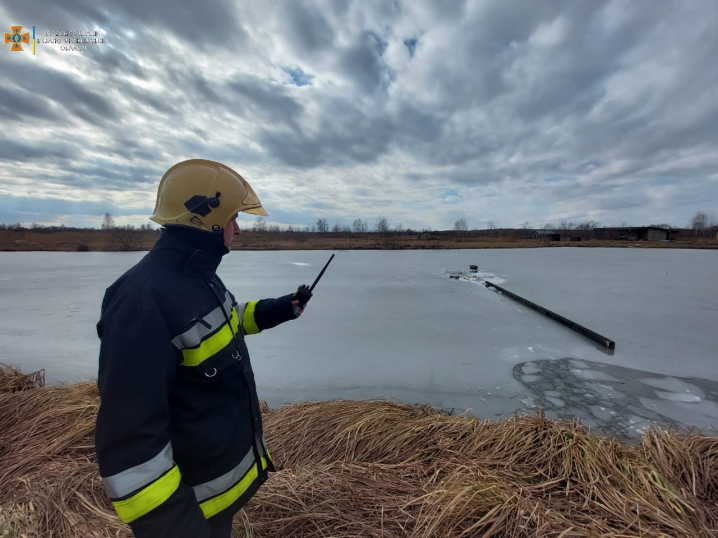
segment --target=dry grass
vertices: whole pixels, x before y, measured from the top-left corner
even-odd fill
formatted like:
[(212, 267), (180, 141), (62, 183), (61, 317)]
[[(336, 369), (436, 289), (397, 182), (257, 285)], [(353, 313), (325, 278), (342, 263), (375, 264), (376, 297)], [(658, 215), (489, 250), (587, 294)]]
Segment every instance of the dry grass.
[[(279, 470), (235, 519), (235, 536), (316, 538), (473, 537), (706, 537), (718, 536), (718, 439), (650, 430), (637, 447), (589, 435), (578, 422), (549, 421), (541, 416), (511, 418), (499, 424), (466, 416), (447, 416), (430, 408), (379, 401), (362, 402), (336, 401), (293, 405), (271, 412), (264, 405), (266, 438)], [(97, 474), (92, 438), (99, 397), (93, 383), (0, 394), (0, 536), (50, 537), (131, 536), (112, 513)]]
[(41, 387), (45, 385), (45, 380), (44, 369), (30, 374), (24, 374), (18, 369), (0, 362), (0, 394), (5, 393), (16, 392)]

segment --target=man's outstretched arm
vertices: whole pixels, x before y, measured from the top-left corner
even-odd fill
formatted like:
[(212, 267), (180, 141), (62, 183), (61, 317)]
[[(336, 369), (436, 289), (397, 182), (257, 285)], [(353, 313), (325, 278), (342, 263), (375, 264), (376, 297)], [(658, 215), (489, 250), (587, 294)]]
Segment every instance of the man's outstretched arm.
[(282, 323), (298, 318), (304, 310), (304, 307), (300, 307), (298, 311), (294, 309), (300, 305), (298, 301), (294, 299), (295, 294), (294, 293), (274, 299), (266, 299), (237, 304), (237, 311), (242, 321), (242, 327), (245, 335), (256, 334), (266, 329), (272, 328)]

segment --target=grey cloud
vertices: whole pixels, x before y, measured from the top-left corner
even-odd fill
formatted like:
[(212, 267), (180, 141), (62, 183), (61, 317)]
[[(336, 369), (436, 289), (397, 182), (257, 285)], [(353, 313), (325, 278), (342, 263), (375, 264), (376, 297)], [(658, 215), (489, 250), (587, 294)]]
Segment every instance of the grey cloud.
[(76, 215), (95, 215), (100, 216), (109, 211), (116, 216), (144, 213), (150, 214), (154, 208), (147, 207), (138, 209), (128, 209), (119, 207), (110, 202), (77, 201), (35, 197), (6, 195), (0, 198), (0, 221), (7, 222), (17, 220), (17, 218), (4, 220), (1, 215), (29, 213), (34, 214), (34, 220), (45, 220), (49, 216), (54, 216), (63, 214)]
[(226, 85), (235, 93), (240, 105), (257, 113), (262, 120), (270, 122), (272, 126), (283, 125), (298, 129), (298, 120), (303, 111), (302, 105), (291, 96), (285, 87), (265, 81), (249, 75), (239, 75)]
[(343, 51), (339, 59), (340, 65), (346, 76), (352, 79), (363, 92), (372, 93), (383, 84), (387, 84), (390, 76), (387, 68), (382, 58), (386, 45), (377, 35), (371, 32), (364, 32), (350, 47)]
[(65, 169), (70, 172), (69, 177), (75, 178), (66, 184), (77, 186), (90, 185), (99, 180), (110, 189), (121, 190), (131, 185), (146, 184), (155, 184), (162, 175), (158, 168), (151, 168), (127, 164), (120, 165), (107, 161), (97, 160), (86, 165), (69, 165)]
[(35, 25), (38, 32), (43, 32), (43, 38), (45, 30), (58, 31), (95, 30), (99, 28), (84, 28), (88, 24), (93, 23), (107, 28), (111, 21), (105, 12), (97, 7), (96, 3), (89, 0), (66, 0), (61, 3), (57, 2), (12, 2), (4, 4), (4, 8), (12, 19), (30, 26)]
[(128, 94), (138, 101), (148, 106), (157, 112), (168, 116), (176, 114), (179, 110), (170, 101), (146, 90), (131, 83), (127, 82), (122, 87), (122, 92)]
[(334, 44), (334, 31), (327, 22), (320, 9), (312, 3), (305, 0), (288, 0), (282, 4), (281, 11), (285, 27), (293, 44), (298, 48), (301, 53), (311, 53), (329, 48)]
[(17, 2), (8, 5), (8, 11), (15, 18), (32, 22), (38, 27), (56, 30), (82, 30), (87, 23), (91, 22), (101, 25), (108, 30), (108, 39), (120, 40), (120, 32), (129, 29), (141, 34), (141, 42), (147, 43), (157, 39), (157, 29), (166, 29), (182, 39), (192, 39), (196, 47), (209, 50), (218, 47), (232, 47), (247, 40), (247, 33), (235, 16), (233, 4), (229, 2), (197, 2), (190, 0), (167, 0), (148, 2), (141, 0), (123, 0), (101, 9), (91, 0), (66, 0), (61, 3), (41, 2)]
[(48, 161), (74, 159), (78, 154), (77, 149), (70, 145), (65, 143), (42, 139), (36, 142), (30, 142), (26, 141), (20, 142), (14, 139), (0, 138), (0, 160), (20, 162), (27, 162)]
[(28, 99), (32, 95), (42, 95), (55, 102), (75, 115), (92, 123), (100, 123), (117, 116), (114, 107), (108, 100), (96, 93), (86, 89), (68, 74), (52, 69), (41, 68), (29, 62), (16, 62), (9, 65), (7, 60), (0, 59), (0, 69), (5, 70), (11, 69), (13, 73), (12, 79), (18, 83), (13, 90), (19, 94), (24, 94)]
[(389, 117), (382, 115), (373, 116), (364, 112), (347, 99), (334, 99), (323, 102), (324, 114), (320, 117), (318, 127), (311, 133), (301, 130), (291, 131), (266, 129), (260, 136), (260, 141), (273, 157), (290, 166), (305, 167), (310, 168), (328, 164), (332, 165), (373, 162), (381, 155), (388, 151), (394, 133), (392, 121)]
[(568, 115), (586, 113), (605, 95), (603, 84), (606, 79), (621, 69), (625, 56), (646, 37), (646, 33), (654, 27), (657, 16), (653, 13), (637, 12), (628, 5), (619, 24), (609, 31), (604, 28), (603, 12), (599, 9), (603, 5), (597, 2), (588, 4), (571, 3), (562, 13), (554, 14), (566, 21), (566, 35), (541, 58), (541, 68), (536, 70), (536, 78), (517, 90), (515, 109), (519, 116), (529, 120), (548, 114)]
[(49, 120), (54, 120), (59, 119), (57, 115), (47, 104), (44, 99), (39, 98), (23, 89), (13, 88), (4, 85), (0, 85), (0, 94), (2, 97), (0, 101), (0, 118), (4, 118), (11, 121), (19, 121), (29, 118), (35, 118)]
[[(132, 56), (126, 53), (121, 49), (116, 47), (100, 46), (95, 46), (90, 54), (85, 55), (83, 59), (91, 64), (88, 68), (94, 71), (103, 73), (105, 76), (110, 75), (115, 75), (125, 77), (129, 75), (142, 79), (148, 76), (146, 69), (142, 68), (138, 61), (138, 57)], [(108, 35), (108, 42), (110, 38)]]

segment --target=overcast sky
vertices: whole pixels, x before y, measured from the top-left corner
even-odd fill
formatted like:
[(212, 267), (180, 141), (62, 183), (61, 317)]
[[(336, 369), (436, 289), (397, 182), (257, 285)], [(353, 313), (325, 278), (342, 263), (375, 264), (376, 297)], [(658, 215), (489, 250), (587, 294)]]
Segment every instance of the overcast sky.
[(663, 223), (685, 226), (698, 208), (718, 214), (718, 3), (714, 0), (534, 1), (434, 1), (305, 0), (222, 2), (124, 0), (115, 4), (94, 0), (34, 0), (3, 3), (0, 13), (5, 29), (16, 24), (44, 39), (46, 30), (103, 30), (109, 44), (88, 46), (88, 52), (62, 52), (59, 45), (38, 44), (36, 52), (11, 52), (7, 44), (0, 57), (0, 222), (100, 226), (102, 213), (110, 211), (119, 223), (143, 224), (153, 209), (158, 181), (169, 166), (191, 157), (218, 160), (236, 169), (250, 182), (274, 222), (284, 225), (313, 224), (318, 216), (349, 226), (357, 216), (373, 224), (380, 215), (403, 227), (445, 229), (464, 217), (470, 228), (511, 227), (593, 219), (608, 225)]

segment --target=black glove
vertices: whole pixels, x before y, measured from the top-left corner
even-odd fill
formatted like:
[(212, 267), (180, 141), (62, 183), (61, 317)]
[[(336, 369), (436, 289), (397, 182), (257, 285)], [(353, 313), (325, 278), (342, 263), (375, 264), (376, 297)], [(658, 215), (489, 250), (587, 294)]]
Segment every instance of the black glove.
[(296, 301), (300, 304), (296, 305), (292, 305), (293, 313), (296, 319), (305, 307), (307, 303), (312, 296), (312, 294), (309, 290), (309, 287), (305, 285), (301, 285), (298, 289), (293, 295), (293, 300), (292, 302)]
[(304, 307), (313, 295), (310, 291), (309, 286), (302, 284), (298, 289), (294, 297), (299, 303), (300, 308)]

